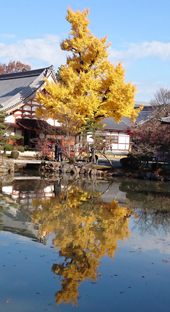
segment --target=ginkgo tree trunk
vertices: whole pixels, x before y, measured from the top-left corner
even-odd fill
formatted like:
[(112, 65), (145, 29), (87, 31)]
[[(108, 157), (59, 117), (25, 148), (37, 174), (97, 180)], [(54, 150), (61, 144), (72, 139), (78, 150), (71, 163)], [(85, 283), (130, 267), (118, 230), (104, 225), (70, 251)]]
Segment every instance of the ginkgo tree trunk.
[(99, 123), (103, 118), (112, 117), (117, 123), (121, 121), (122, 116), (128, 117), (135, 120), (139, 111), (134, 109), (136, 88), (131, 82), (125, 84), (125, 71), (122, 66), (121, 62), (115, 66), (109, 62), (107, 50), (110, 44), (107, 44), (107, 37), (99, 39), (92, 34), (88, 28), (89, 22), (88, 18), (89, 10), (85, 8), (82, 12), (78, 11), (73, 12), (70, 8), (68, 8), (66, 20), (71, 24), (71, 30), (66, 40), (61, 43), (61, 49), (69, 52), (66, 64), (61, 66), (58, 73), (60, 79), (55, 83), (49, 82), (46, 78), (44, 87), (46, 91), (37, 93), (37, 102), (43, 105), (36, 112), (38, 117), (46, 117), (47, 115), (57, 120), (63, 124), (63, 128), (68, 122), (68, 115), (72, 124), (71, 131), (74, 133), (80, 131), (82, 127), (89, 119)]

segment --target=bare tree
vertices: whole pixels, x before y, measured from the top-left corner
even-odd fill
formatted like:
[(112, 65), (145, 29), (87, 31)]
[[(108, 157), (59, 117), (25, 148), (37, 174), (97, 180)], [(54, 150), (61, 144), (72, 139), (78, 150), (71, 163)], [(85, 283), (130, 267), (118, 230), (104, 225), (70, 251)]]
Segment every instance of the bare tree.
[(131, 143), (132, 149), (131, 153), (134, 157), (139, 158), (144, 158), (148, 159), (153, 155), (160, 152), (162, 153), (166, 153), (170, 151), (170, 124), (165, 125), (160, 122), (162, 117), (166, 117), (170, 115), (170, 89), (160, 88), (155, 94), (153, 99), (150, 102), (152, 108), (151, 113), (147, 119), (140, 122), (131, 127), (128, 133), (131, 137)]
[(161, 89), (157, 90), (155, 94), (153, 99), (150, 101), (150, 105), (151, 103), (153, 113), (151, 114), (155, 117), (154, 118), (158, 119), (161, 117), (167, 117), (170, 113), (170, 89), (160, 88)]

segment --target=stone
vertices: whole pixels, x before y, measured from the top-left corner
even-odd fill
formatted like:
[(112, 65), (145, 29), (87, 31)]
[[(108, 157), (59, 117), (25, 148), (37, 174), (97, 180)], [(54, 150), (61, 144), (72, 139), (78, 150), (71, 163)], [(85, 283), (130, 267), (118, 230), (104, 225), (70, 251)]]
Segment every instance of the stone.
[(70, 164), (66, 162), (63, 162), (58, 164), (61, 164), (62, 167), (67, 167), (67, 169), (70, 165)]
[(92, 168), (91, 170), (91, 168), (87, 168), (85, 171), (85, 174), (90, 175), (91, 173)]
[(83, 168), (81, 168), (79, 173), (82, 174), (86, 173), (85, 172), (85, 169)]
[(145, 172), (139, 172), (139, 173), (138, 177), (142, 179), (146, 178), (145, 177)]
[(61, 167), (61, 163), (57, 162), (53, 162), (52, 164), (53, 168), (57, 168)]
[(154, 173), (152, 173), (151, 176), (151, 180), (158, 180), (158, 175)]
[(138, 178), (139, 177), (138, 173), (135, 173), (131, 176), (134, 178)]
[(0, 167), (0, 173), (8, 173), (9, 171), (9, 169), (4, 166), (2, 167)]
[(98, 176), (102, 176), (103, 175), (103, 171), (101, 170), (97, 170), (97, 174)]
[(66, 173), (70, 173), (71, 171), (70, 167), (66, 168), (64, 169), (66, 169)]
[(61, 167), (55, 167), (54, 170), (54, 172), (59, 172), (60, 168)]
[(131, 172), (127, 172), (123, 174), (127, 177), (130, 177), (131, 176)]
[(165, 181), (170, 181), (170, 177), (166, 175), (163, 176), (164, 180)]
[(146, 172), (145, 178), (146, 177), (148, 179), (150, 179), (151, 175), (151, 173), (150, 172)]
[(60, 172), (64, 174), (66, 173), (68, 168), (66, 167), (62, 167), (61, 169), (60, 167)]
[(77, 166), (75, 166), (76, 175), (77, 174), (79, 174), (80, 170), (81, 169)]
[(116, 176), (123, 176), (125, 174), (120, 170), (116, 170), (113, 175)]
[(75, 167), (73, 164), (70, 164), (69, 169), (70, 167), (70, 172), (75, 173), (76, 172)]
[(97, 174), (97, 170), (95, 169), (91, 169), (91, 173), (90, 171), (91, 176), (96, 175)]

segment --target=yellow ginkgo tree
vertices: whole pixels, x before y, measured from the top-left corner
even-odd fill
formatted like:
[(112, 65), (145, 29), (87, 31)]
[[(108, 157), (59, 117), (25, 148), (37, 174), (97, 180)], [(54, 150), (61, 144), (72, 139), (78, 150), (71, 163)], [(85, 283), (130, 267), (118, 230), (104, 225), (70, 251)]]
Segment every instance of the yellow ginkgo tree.
[(90, 188), (90, 191), (86, 191), (76, 184), (71, 186), (66, 186), (57, 197), (44, 200), (36, 197), (33, 201), (34, 210), (31, 217), (32, 221), (39, 224), (39, 238), (54, 234), (53, 242), (54, 248), (58, 250), (61, 261), (60, 263), (54, 263), (52, 267), (53, 272), (59, 276), (62, 288), (56, 294), (56, 302), (58, 306), (61, 302), (66, 303), (70, 302), (74, 305), (77, 305), (77, 298), (79, 295), (78, 288), (80, 284), (89, 279), (96, 283), (101, 274), (98, 270), (100, 263), (102, 257), (106, 255), (113, 259), (118, 247), (118, 240), (123, 241), (130, 236), (129, 223), (130, 214), (134, 214), (132, 209), (120, 206), (115, 199), (108, 203), (104, 201), (100, 198), (101, 193)]
[(67, 16), (67, 20), (71, 25), (71, 31), (67, 39), (61, 43), (61, 49), (69, 52), (68, 55), (66, 65), (61, 66), (58, 73), (59, 78), (56, 84), (45, 80), (45, 92), (41, 92), (37, 93), (37, 102), (43, 105), (37, 111), (38, 117), (46, 117), (47, 115), (59, 121), (69, 131), (73, 133), (80, 131), (83, 124), (86, 124), (87, 120), (91, 120), (95, 124), (107, 117), (112, 117), (115, 121), (120, 122), (123, 115), (133, 120), (137, 117), (138, 111), (134, 109), (136, 88), (131, 82), (125, 84), (125, 72), (121, 62), (115, 66), (109, 62), (107, 49), (111, 45), (107, 43), (107, 36), (100, 39), (94, 36), (88, 28), (89, 22), (88, 18), (89, 9), (74, 12), (68, 7)]

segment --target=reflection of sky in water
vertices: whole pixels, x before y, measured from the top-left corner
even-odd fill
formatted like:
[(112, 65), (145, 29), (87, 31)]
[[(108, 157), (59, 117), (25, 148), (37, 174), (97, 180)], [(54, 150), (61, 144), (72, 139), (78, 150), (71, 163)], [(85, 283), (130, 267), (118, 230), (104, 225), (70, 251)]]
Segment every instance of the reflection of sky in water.
[[(128, 240), (125, 240), (125, 244), (124, 245), (128, 247), (133, 246), (134, 250), (138, 250), (140, 247), (144, 252), (147, 251), (152, 251), (157, 250), (160, 254), (163, 253), (170, 255), (170, 232), (166, 233), (162, 230), (162, 227), (157, 226), (157, 230), (156, 231), (154, 227), (153, 235), (150, 235), (147, 231), (142, 235), (141, 235), (137, 225), (137, 220), (131, 220), (133, 219), (132, 217), (129, 225), (131, 233), (131, 235)], [(135, 245), (134, 243), (135, 240)]]
[[(5, 231), (0, 231), (0, 265), (1, 269), (0, 282), (1, 293), (0, 298), (0, 307), (3, 312), (10, 311), (16, 312), (20, 311), (24, 312), (35, 311), (68, 311), (76, 309), (76, 311), (154, 311), (165, 311), (169, 312), (170, 298), (169, 300), (170, 272), (170, 235), (169, 231), (165, 232), (161, 225), (149, 231), (145, 231), (142, 235), (138, 224), (138, 220), (131, 216), (129, 224), (131, 235), (123, 241), (118, 240), (118, 248), (114, 255), (114, 260), (106, 256), (102, 257), (98, 269), (100, 273), (97, 277), (97, 283), (89, 279), (79, 285), (77, 299), (78, 307), (74, 307), (70, 304), (66, 305), (60, 304), (57, 309), (55, 301), (55, 293), (61, 290), (61, 283), (59, 280), (59, 276), (53, 273), (52, 268), (53, 264), (64, 262), (64, 257), (60, 257), (57, 251), (52, 248), (52, 241), (55, 235), (50, 235), (45, 244), (33, 241), (22, 233), (18, 234), (14, 232), (14, 227), (12, 233)], [(108, 192), (110, 198), (112, 193), (114, 199), (114, 191), (119, 185), (113, 185)], [(103, 189), (103, 186), (99, 186), (98, 189)], [(15, 218), (14, 213), (12, 218)]]
[[(114, 257), (114, 261), (107, 257), (102, 257), (99, 269), (101, 274), (96, 285), (90, 279), (79, 286), (79, 292), (78, 307), (74, 309), (81, 311), (92, 311), (95, 309), (98, 311), (145, 311), (169, 311), (169, 263), (162, 262), (163, 258), (168, 259), (164, 254), (164, 258), (157, 250), (151, 251), (143, 251), (143, 248), (138, 246), (134, 236), (131, 240), (131, 244), (127, 245), (128, 240), (124, 243), (120, 242), (118, 250)], [(27, 238), (24, 239), (16, 234), (10, 234), (2, 232), (0, 236), (1, 245), (1, 257), (0, 262), (1, 268), (1, 276), (0, 280), (1, 288), (1, 297), (0, 302), (2, 311), (11, 311), (11, 306), (13, 312), (18, 311), (39, 311), (47, 309), (51, 311), (56, 311), (56, 307), (54, 294), (61, 288), (58, 278), (51, 270), (53, 263), (62, 262), (57, 253), (53, 248), (47, 247), (31, 241)], [(70, 305), (61, 305), (58, 307), (57, 311), (69, 311), (75, 308)], [(6, 304), (7, 298), (12, 300)], [(142, 249), (136, 251), (137, 247)]]

